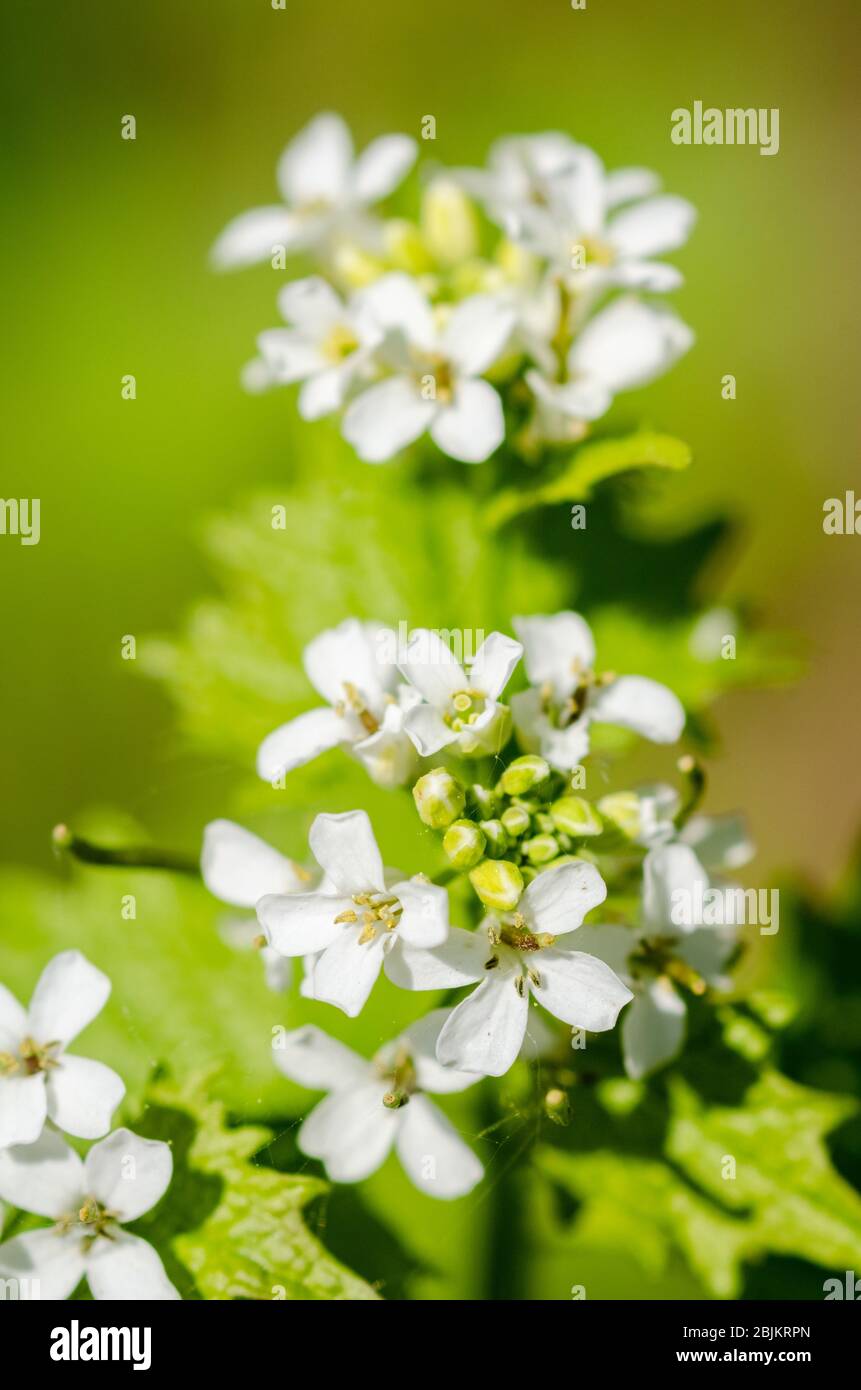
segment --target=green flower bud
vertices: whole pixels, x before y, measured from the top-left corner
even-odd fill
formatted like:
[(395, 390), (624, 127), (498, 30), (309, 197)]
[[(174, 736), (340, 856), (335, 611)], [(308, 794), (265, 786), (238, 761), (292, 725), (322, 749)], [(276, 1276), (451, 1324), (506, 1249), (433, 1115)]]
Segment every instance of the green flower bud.
[(550, 774), (549, 764), (538, 755), (524, 755), (514, 760), (501, 776), (501, 785), (504, 792), (509, 795), (519, 795), (529, 790), (545, 780)]
[(494, 791), (475, 782), (469, 789), (470, 799), (476, 808), (481, 819), (493, 819), (499, 811), (499, 799)]
[(562, 1089), (554, 1087), (547, 1091), (544, 1098), (544, 1107), (547, 1117), (556, 1124), (564, 1126), (570, 1122), (572, 1113), (569, 1097)]
[(510, 841), (502, 822), (498, 819), (481, 821), (481, 828), (486, 838), (487, 846), (486, 853), (491, 858), (499, 859), (503, 856), (509, 847)]
[(550, 808), (550, 815), (555, 826), (559, 830), (575, 837), (601, 835), (603, 828), (602, 818), (591, 804), (581, 797), (565, 796), (553, 803)]
[(557, 827), (551, 815), (545, 812), (540, 812), (535, 817), (535, 821), (536, 827), (541, 834), (552, 834), (556, 832)]
[(440, 176), (429, 186), (422, 199), (421, 226), (425, 243), (433, 256), (443, 265), (456, 265), (477, 255), (479, 246), (477, 217), (474, 208), (458, 184), (451, 179)]
[(524, 887), (523, 877), (517, 865), (510, 861), (485, 859), (471, 871), (469, 875), (472, 885), (481, 901), (489, 908), (499, 911), (512, 911), (516, 906)]
[(540, 835), (524, 842), (522, 849), (531, 864), (537, 865), (546, 863), (555, 858), (559, 852), (559, 845), (556, 839), (550, 835)]
[(470, 869), (480, 861), (485, 852), (486, 838), (482, 828), (468, 820), (457, 820), (446, 830), (443, 840), (443, 848), (453, 866), (461, 870)]
[(630, 839), (635, 839), (640, 833), (642, 827), (641, 820), (640, 799), (634, 791), (623, 791), (605, 796), (598, 803), (599, 811), (611, 821)]
[(462, 815), (465, 807), (465, 791), (454, 776), (445, 767), (438, 767), (419, 778), (412, 790), (420, 818), (426, 825), (436, 829), (445, 828)]
[(529, 830), (531, 823), (530, 813), (521, 805), (512, 805), (505, 810), (500, 818), (503, 826), (508, 835), (513, 838), (518, 838)]

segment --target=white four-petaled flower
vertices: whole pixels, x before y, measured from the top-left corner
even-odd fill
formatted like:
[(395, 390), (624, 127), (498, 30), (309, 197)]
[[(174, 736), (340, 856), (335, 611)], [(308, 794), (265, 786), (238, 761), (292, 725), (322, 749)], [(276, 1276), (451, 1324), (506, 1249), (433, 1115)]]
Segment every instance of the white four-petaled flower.
[(404, 713), (419, 697), (398, 679), (397, 667), (381, 659), (384, 637), (391, 634), (381, 625), (348, 618), (337, 627), (320, 633), (304, 650), (303, 663), (310, 682), (329, 704), (303, 714), (276, 729), (261, 745), (257, 757), (258, 775), (272, 782), (331, 748), (342, 746), (360, 760), (374, 781), (388, 787), (404, 784), (416, 770), (415, 750), (404, 731)]
[(354, 231), (368, 207), (394, 191), (416, 159), (417, 147), (415, 140), (400, 134), (377, 137), (356, 160), (349, 128), (340, 116), (333, 113), (323, 113), (315, 117), (286, 147), (277, 166), (277, 182), (285, 203), (254, 209), (231, 221), (212, 249), (213, 263), (222, 268), (245, 266), (271, 257), (275, 249), (282, 246), (289, 252), (328, 244), (336, 233)]
[(573, 1027), (602, 1032), (613, 1027), (621, 1007), (631, 999), (631, 992), (604, 962), (558, 939), (580, 927), (586, 914), (606, 898), (606, 885), (594, 865), (576, 859), (539, 873), (525, 889), (515, 912), (489, 917), (475, 933), (452, 928), (444, 945), (419, 952), (406, 945), (388, 972), (394, 983), (413, 990), (449, 989), (481, 981), (477, 989), (453, 1009), (440, 1034), (436, 1051), (439, 1062), (465, 1070), (498, 1077), (509, 1070), (524, 1043), (531, 995), (557, 1018)]
[(53, 1301), (67, 1299), (84, 1276), (95, 1300), (140, 1301), (176, 1301), (181, 1297), (166, 1275), (160, 1258), (149, 1242), (122, 1229), (125, 1223), (135, 1221), (158, 1202), (171, 1182), (172, 1156), (168, 1143), (144, 1139), (122, 1128), (93, 1146), (83, 1161), (55, 1131), (46, 1129), (36, 1144), (0, 1151), (0, 1196), (7, 1202), (55, 1222), (54, 1227), (29, 1231), (0, 1245), (0, 1278), (38, 1282), (38, 1298)]
[(322, 1161), (334, 1182), (358, 1182), (380, 1167), (393, 1147), (413, 1184), (429, 1195), (448, 1200), (467, 1194), (483, 1177), (483, 1166), (442, 1112), (426, 1098), (425, 1092), (445, 1094), (461, 1091), (480, 1080), (477, 1075), (442, 1066), (435, 1056), (436, 1043), (448, 1011), (434, 1010), (408, 1029), (405, 1033), (379, 1050), (371, 1063), (311, 1025), (280, 1037), (273, 1045), (274, 1062), (286, 1077), (311, 1089), (330, 1092), (310, 1113), (299, 1130), (298, 1143), (303, 1152)]
[(598, 924), (583, 928), (583, 948), (605, 962), (633, 989), (633, 1001), (622, 1018), (621, 1037), (626, 1073), (635, 1080), (644, 1077), (674, 1058), (681, 1048), (685, 1032), (686, 1006), (679, 984), (700, 995), (706, 987), (728, 988), (724, 968), (735, 944), (735, 928), (702, 925), (697, 909), (710, 885), (707, 873), (690, 846), (674, 844), (651, 850), (644, 859), (640, 922), (636, 929), (614, 924)]
[(284, 956), (317, 957), (306, 961), (306, 977), (302, 992), (308, 997), (334, 1004), (353, 1018), (361, 1011), (383, 966), (388, 974), (405, 944), (415, 948), (433, 947), (444, 941), (448, 933), (448, 900), (446, 890), (421, 878), (403, 880), (396, 874), (386, 874), (367, 814), (363, 810), (334, 815), (320, 814), (313, 823), (309, 835), (310, 847), (326, 878), (320, 888), (314, 893), (264, 896), (257, 906), (258, 918), (270, 945)]
[(590, 750), (590, 724), (603, 723), (621, 726), (658, 743), (674, 743), (681, 735), (685, 721), (684, 709), (675, 694), (662, 684), (642, 676), (596, 677), (594, 672), (595, 648), (592, 632), (582, 616), (567, 610), (551, 616), (516, 617), (512, 621), (523, 648), (530, 689), (512, 696), (512, 714), (519, 739), (528, 751), (539, 751), (552, 766), (565, 771), (575, 768)]
[(363, 302), (386, 336), (377, 356), (392, 374), (355, 397), (344, 415), (343, 434), (364, 461), (378, 463), (388, 459), (427, 432), (442, 451), (461, 462), (476, 463), (488, 458), (504, 440), (504, 421), (501, 399), (492, 385), (481, 378), (503, 352), (515, 322), (514, 311), (493, 295), (473, 295), (449, 310), (434, 312), (418, 285), (408, 275), (396, 273), (382, 277), (364, 293)]
[(0, 1147), (31, 1144), (39, 1138), (47, 1119), (70, 1134), (91, 1140), (108, 1132), (112, 1115), (126, 1091), (120, 1076), (102, 1063), (68, 1054), (67, 1046), (99, 1013), (110, 995), (110, 981), (79, 952), (71, 949), (53, 957), (40, 976), (27, 1011), (5, 987), (0, 984)]
[(448, 646), (433, 630), (419, 629), (413, 633), (400, 664), (400, 670), (422, 697), (422, 702), (408, 710), (404, 718), (404, 728), (422, 756), (429, 756), (450, 745), (456, 745), (459, 752), (468, 756), (499, 753), (509, 737), (512, 713), (499, 700), (522, 654), (521, 644), (497, 632), (491, 633), (477, 651), (467, 674)]

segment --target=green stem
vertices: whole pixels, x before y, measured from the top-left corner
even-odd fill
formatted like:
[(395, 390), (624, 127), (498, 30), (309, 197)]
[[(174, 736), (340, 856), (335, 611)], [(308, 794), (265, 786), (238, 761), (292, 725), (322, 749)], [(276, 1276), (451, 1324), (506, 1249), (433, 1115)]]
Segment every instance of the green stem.
[(108, 848), (74, 835), (66, 825), (58, 825), (52, 833), (52, 840), (56, 848), (68, 853), (81, 862), (93, 865), (133, 868), (152, 869), (198, 876), (200, 872), (199, 861), (183, 854), (147, 846), (127, 846), (120, 848)]
[(673, 821), (677, 829), (681, 831), (701, 802), (706, 788), (706, 774), (702, 765), (693, 755), (686, 755), (678, 760), (677, 769), (685, 778), (682, 794), (682, 803)]

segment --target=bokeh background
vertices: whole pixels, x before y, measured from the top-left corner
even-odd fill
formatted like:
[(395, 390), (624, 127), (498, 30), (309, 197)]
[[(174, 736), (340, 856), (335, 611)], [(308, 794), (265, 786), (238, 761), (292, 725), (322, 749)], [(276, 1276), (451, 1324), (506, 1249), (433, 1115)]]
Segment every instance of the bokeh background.
[[(697, 332), (696, 349), (643, 397), (645, 418), (693, 445), (694, 468), (653, 493), (643, 525), (668, 538), (719, 516), (734, 524), (718, 560), (725, 597), (743, 603), (762, 625), (795, 633), (808, 670), (798, 685), (725, 695), (714, 711), (723, 746), (711, 769), (711, 808), (746, 807), (760, 851), (758, 882), (785, 871), (825, 886), (840, 874), (861, 821), (861, 787), (854, 730), (861, 663), (857, 610), (861, 587), (861, 536), (824, 536), (822, 502), (853, 487), (858, 470), (857, 75), (859, 10), (836, 0), (731, 0), (708, 9), (681, 1), (591, 0), (582, 12), (562, 0), (436, 0), (435, 5), (289, 0), (283, 12), (263, 0), (144, 0), (52, 9), (6, 0), (2, 19), (6, 74), (0, 168), (5, 194), (3, 495), (41, 498), (42, 538), (34, 548), (0, 536), (4, 650), (0, 758), (6, 807), (0, 859), (51, 869), (50, 826), (98, 803), (123, 808), (159, 840), (194, 850), (202, 823), (227, 806), (238, 774), (231, 762), (199, 757), (181, 744), (167, 697), (119, 657), (122, 636), (176, 630), (190, 604), (215, 587), (198, 542), (201, 517), (290, 478), (305, 439), (288, 393), (245, 397), (237, 379), (260, 327), (275, 322), (273, 273), (267, 267), (220, 279), (207, 268), (208, 246), (235, 212), (274, 199), (274, 164), (285, 141), (320, 108), (342, 111), (360, 144), (389, 129), (418, 135), (423, 115), (436, 116), (437, 142), (421, 151), (445, 164), (478, 163), (500, 133), (560, 128), (598, 149), (608, 165), (647, 164), (700, 209), (692, 243), (674, 258), (687, 276), (674, 304)], [(770, 159), (747, 147), (677, 147), (670, 142), (670, 112), (700, 99), (707, 105), (780, 108), (780, 154)], [(605, 1286), (626, 1297), (623, 1267), (607, 1272)], [(123, 115), (136, 116), (137, 141), (120, 140)], [(121, 377), (136, 375), (137, 400), (121, 400)], [(721, 399), (723, 374), (737, 376), (738, 399)], [(664, 1297), (691, 1291), (669, 1279)]]

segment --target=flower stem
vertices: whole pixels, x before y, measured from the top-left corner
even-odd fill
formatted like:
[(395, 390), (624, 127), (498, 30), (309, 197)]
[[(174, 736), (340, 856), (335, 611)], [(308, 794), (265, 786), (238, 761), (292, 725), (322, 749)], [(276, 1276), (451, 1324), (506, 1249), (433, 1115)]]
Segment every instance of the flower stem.
[(161, 870), (197, 876), (200, 872), (198, 860), (182, 854), (147, 846), (127, 846), (119, 848), (108, 848), (74, 835), (68, 827), (62, 824), (55, 827), (52, 833), (52, 841), (56, 848), (70, 854), (79, 861), (93, 865)]
[(682, 829), (700, 804), (706, 789), (706, 774), (702, 765), (693, 755), (685, 755), (678, 760), (677, 767), (685, 779), (682, 791), (682, 799), (680, 807), (674, 819), (674, 823), (678, 831)]

